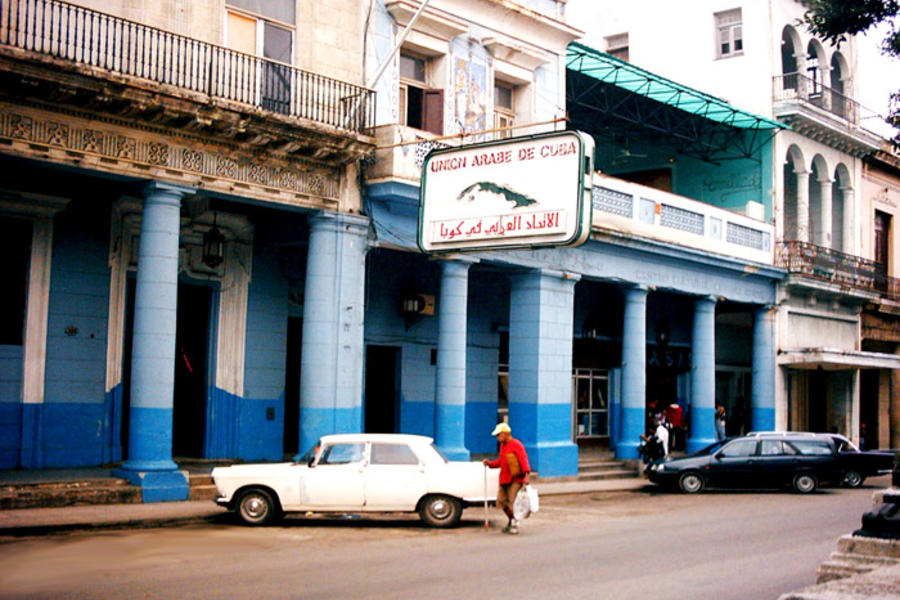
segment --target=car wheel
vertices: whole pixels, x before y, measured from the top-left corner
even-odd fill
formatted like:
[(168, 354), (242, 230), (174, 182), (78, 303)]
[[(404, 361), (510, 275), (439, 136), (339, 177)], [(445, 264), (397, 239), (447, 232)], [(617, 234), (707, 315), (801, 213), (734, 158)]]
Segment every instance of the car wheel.
[(247, 491), (242, 494), (240, 498), (237, 511), (240, 518), (244, 523), (254, 526), (261, 526), (269, 523), (277, 517), (278, 510), (270, 493), (261, 489), (255, 488)]
[(422, 503), (419, 510), (419, 514), (423, 522), (432, 527), (442, 528), (453, 527), (458, 523), (461, 517), (462, 507), (460, 503), (457, 499), (443, 495), (433, 495), (425, 498)]
[(704, 488), (705, 484), (704, 478), (699, 473), (692, 471), (681, 474), (678, 480), (678, 488), (684, 493), (691, 494), (700, 492)]
[(864, 478), (859, 471), (855, 470), (848, 470), (845, 474), (843, 482), (846, 486), (852, 488), (856, 488), (861, 486), (864, 480)]
[(805, 494), (813, 492), (817, 487), (817, 479), (813, 474), (806, 472), (802, 472), (795, 475), (793, 481), (793, 487), (796, 492)]

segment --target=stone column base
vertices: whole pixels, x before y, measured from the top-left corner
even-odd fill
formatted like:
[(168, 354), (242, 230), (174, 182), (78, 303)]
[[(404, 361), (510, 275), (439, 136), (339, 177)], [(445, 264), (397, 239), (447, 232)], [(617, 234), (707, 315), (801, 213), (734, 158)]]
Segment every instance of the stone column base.
[(186, 472), (178, 470), (154, 471), (136, 471), (122, 468), (111, 471), (114, 476), (123, 478), (128, 480), (134, 485), (141, 487), (142, 491), (142, 502), (146, 503), (153, 502), (176, 501), (188, 500), (190, 494), (189, 481)]

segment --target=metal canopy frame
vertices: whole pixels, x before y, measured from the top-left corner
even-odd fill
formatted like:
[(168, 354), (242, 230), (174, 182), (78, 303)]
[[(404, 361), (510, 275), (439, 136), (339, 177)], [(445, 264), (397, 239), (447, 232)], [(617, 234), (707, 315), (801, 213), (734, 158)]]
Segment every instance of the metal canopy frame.
[(721, 99), (674, 82), (580, 43), (572, 42), (567, 49), (567, 106), (572, 126), (604, 139), (619, 141), (623, 139), (671, 144), (676, 152), (714, 163), (727, 160), (746, 159), (759, 160), (758, 152), (782, 129), (790, 129), (787, 125), (733, 107)]

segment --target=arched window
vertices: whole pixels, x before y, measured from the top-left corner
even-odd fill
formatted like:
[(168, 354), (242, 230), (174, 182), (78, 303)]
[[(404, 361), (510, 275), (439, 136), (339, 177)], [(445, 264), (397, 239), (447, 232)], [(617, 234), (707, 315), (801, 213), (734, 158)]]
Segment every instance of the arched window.
[(814, 42), (810, 42), (807, 49), (806, 70), (806, 74), (808, 86), (808, 97), (810, 101), (821, 100), (823, 82), (821, 65), (819, 52)]
[(798, 87), (797, 75), (798, 76), (797, 52), (794, 42), (794, 36), (793, 31), (790, 27), (786, 27), (783, 31), (781, 45), (781, 60), (783, 80), (783, 90), (791, 89), (796, 90)]

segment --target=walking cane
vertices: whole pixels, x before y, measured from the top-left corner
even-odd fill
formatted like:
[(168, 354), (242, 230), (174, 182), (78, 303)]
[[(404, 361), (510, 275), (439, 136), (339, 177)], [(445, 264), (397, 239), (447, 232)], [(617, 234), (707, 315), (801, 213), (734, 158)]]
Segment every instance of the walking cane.
[(484, 527), (489, 529), (488, 504), (487, 489), (488, 469), (487, 465), (484, 465)]

